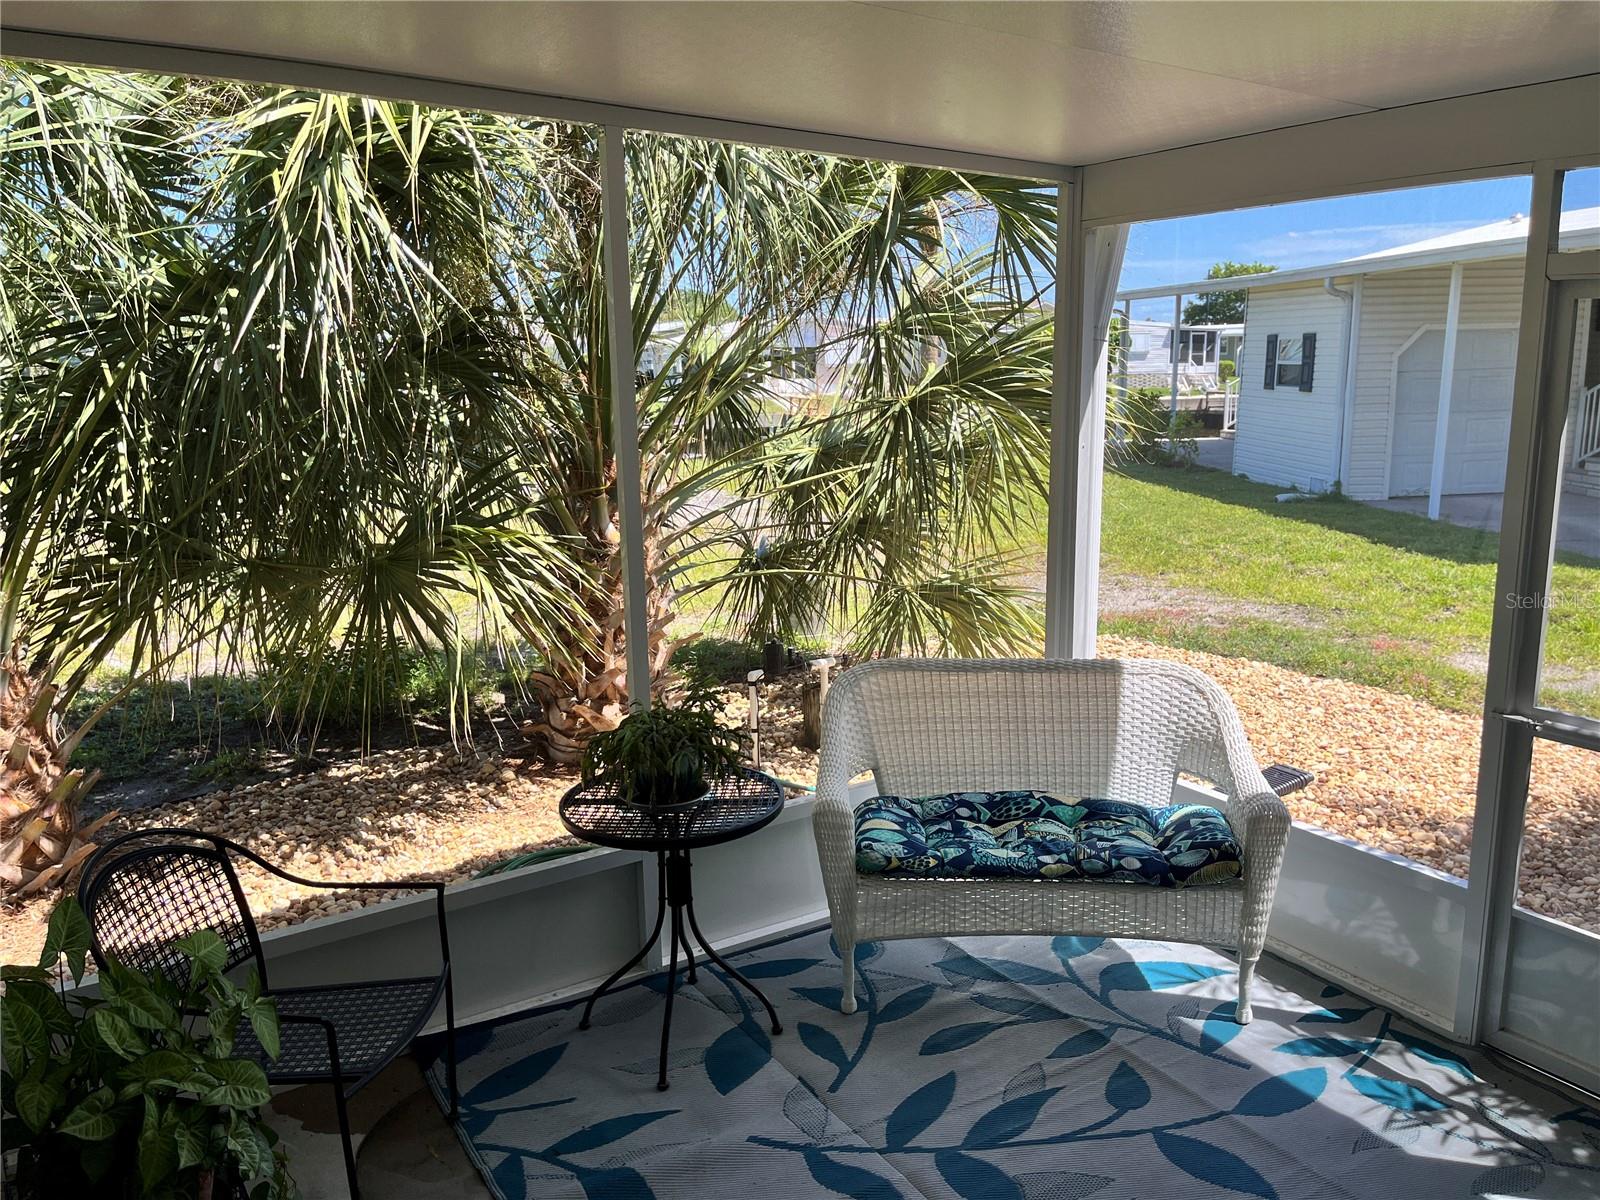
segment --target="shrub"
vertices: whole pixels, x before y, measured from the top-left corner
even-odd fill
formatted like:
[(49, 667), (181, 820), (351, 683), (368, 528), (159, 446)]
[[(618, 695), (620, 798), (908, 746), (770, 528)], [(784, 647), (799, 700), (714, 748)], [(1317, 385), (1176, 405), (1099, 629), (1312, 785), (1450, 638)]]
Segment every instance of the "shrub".
[(1181, 412), (1174, 417), (1170, 411), (1170, 392), (1157, 388), (1127, 389), (1110, 400), (1107, 427), (1107, 456), (1115, 464), (1162, 464), (1182, 466), (1192, 465), (1197, 455), (1194, 434), (1199, 424), (1193, 413)]
[(1198, 449), (1195, 438), (1196, 432), (1203, 427), (1193, 412), (1179, 412), (1172, 423), (1170, 432), (1164, 444), (1158, 448), (1162, 461), (1168, 465), (1184, 467), (1193, 466), (1198, 456)]
[(1160, 460), (1160, 440), (1165, 434), (1168, 421), (1168, 394), (1157, 388), (1131, 388), (1111, 394), (1108, 406), (1107, 437), (1107, 456), (1115, 463), (1152, 463)]
[(672, 656), (672, 666), (691, 678), (708, 682), (743, 683), (748, 672), (761, 666), (761, 648), (744, 641), (715, 637), (702, 637), (678, 646)]

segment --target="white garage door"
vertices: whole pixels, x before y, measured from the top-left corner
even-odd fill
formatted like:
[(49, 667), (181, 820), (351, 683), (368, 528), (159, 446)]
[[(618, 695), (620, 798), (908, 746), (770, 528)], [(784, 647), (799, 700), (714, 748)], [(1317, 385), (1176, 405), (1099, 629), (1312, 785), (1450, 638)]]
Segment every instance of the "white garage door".
[[(1502, 492), (1509, 434), (1516, 330), (1464, 330), (1459, 332), (1442, 489), (1444, 494)], [(1438, 330), (1426, 333), (1401, 354), (1397, 372), (1390, 494), (1396, 497), (1429, 493), (1444, 335)]]

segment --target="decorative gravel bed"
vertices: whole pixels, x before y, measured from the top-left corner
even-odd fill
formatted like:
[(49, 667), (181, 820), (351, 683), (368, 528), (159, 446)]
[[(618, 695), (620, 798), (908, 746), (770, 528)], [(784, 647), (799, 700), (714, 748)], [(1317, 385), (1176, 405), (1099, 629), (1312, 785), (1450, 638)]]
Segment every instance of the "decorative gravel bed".
[[(199, 826), (240, 841), (288, 870), (311, 877), (466, 880), (507, 855), (571, 842), (556, 816), (556, 800), (574, 780), (572, 769), (547, 767), (536, 755), (512, 747), (502, 752), (464, 756), (439, 748), (390, 751), (316, 773), (264, 781), (133, 813), (108, 825), (104, 838), (135, 827)], [(1478, 755), (1479, 721), (1376, 688), (1304, 675), (1259, 662), (1225, 658), (1125, 639), (1103, 638), (1104, 656), (1155, 657), (1191, 663), (1210, 674), (1234, 697), (1259, 760), (1297, 765), (1315, 772), (1318, 782), (1287, 799), (1296, 819), (1461, 876), (1467, 870)], [(1539, 912), (1600, 932), (1600, 756), (1557, 744), (1542, 744), (1535, 759), (1524, 853), (1522, 903)], [(766, 769), (796, 783), (814, 782), (815, 753), (798, 748), (800, 677), (794, 676), (763, 693)], [(261, 925), (267, 928), (352, 909), (371, 897), (300, 888), (251, 869), (244, 882)], [(0, 908), (0, 962), (35, 961), (51, 900), (40, 899)], [(742, 724), (748, 710), (742, 691), (729, 691), (726, 718)]]
[[(1130, 639), (1101, 638), (1101, 656), (1152, 657), (1188, 663), (1208, 673), (1233, 697), (1259, 762), (1283, 762), (1315, 772), (1317, 783), (1285, 799), (1297, 820), (1465, 878), (1468, 872), (1482, 722), (1396, 693), (1334, 679), (1308, 676), (1264, 663), (1181, 650)], [(1600, 933), (1600, 755), (1556, 743), (1539, 743), (1533, 762), (1519, 899), (1528, 908)]]

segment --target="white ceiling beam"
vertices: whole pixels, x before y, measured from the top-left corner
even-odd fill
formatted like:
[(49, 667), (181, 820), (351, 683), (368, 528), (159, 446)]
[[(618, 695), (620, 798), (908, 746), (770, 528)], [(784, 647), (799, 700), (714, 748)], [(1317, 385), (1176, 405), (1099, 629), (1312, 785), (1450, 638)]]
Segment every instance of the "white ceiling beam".
[(1161, 219), (1300, 200), (1526, 172), (1537, 159), (1576, 163), (1600, 159), (1600, 73), (1366, 113), (1090, 165), (1083, 168), (1084, 222), (1090, 225)]

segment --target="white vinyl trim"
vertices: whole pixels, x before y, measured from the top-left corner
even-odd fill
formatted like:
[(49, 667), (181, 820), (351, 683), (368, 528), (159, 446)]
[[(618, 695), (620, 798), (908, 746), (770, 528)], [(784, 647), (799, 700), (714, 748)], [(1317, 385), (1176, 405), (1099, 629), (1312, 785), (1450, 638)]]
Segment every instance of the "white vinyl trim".
[(1084, 166), (1084, 222), (1090, 226), (1151, 220), (1312, 199), (1527, 173), (1537, 161), (1565, 170), (1592, 164), (1600, 153), (1600, 73), (1376, 110)]
[[(1544, 618), (1516, 605), (1496, 605), (1492, 624), (1466, 914), (1456, 1020), (1458, 1036), (1470, 1041), (1493, 1040), (1502, 1026), (1511, 930), (1534, 737), (1526, 718), (1535, 704)], [(1554, 512), (1566, 394), (1564, 387), (1547, 395), (1548, 354), (1559, 309), (1548, 272), (1558, 226), (1563, 172), (1557, 164), (1545, 162), (1536, 165), (1524, 273), (1512, 414), (1495, 596), (1528, 595), (1546, 587), (1555, 536)]]
[(1364, 282), (1362, 277), (1356, 276), (1351, 287), (1345, 353), (1343, 357), (1340, 402), (1340, 435), (1336, 449), (1335, 477), (1345, 494), (1349, 494), (1356, 400)]
[(1050, 444), (1044, 596), (1046, 657), (1070, 657), (1083, 614), (1076, 611), (1074, 581), (1081, 575), (1083, 551), (1079, 479), (1082, 465), (1078, 449), (1078, 365), (1086, 348), (1079, 334), (1083, 301), (1082, 243), (1078, 187), (1062, 187), (1057, 194), (1057, 229), (1054, 268), (1056, 319), (1053, 326)]
[(1170, 397), (1169, 420), (1176, 423), (1179, 400), (1180, 374), (1181, 367), (1179, 346), (1182, 330), (1182, 310), (1183, 294), (1179, 292), (1173, 295), (1173, 312), (1171, 352), (1172, 362), (1170, 376)]
[(1439, 386), (1435, 419), (1435, 431), (1430, 478), (1428, 515), (1431, 520), (1439, 520), (1448, 439), (1456, 356), (1459, 338), (1464, 266), (1459, 261), (1452, 264), (1451, 268)]
[(1128, 227), (1107, 227), (1084, 234), (1077, 219), (1075, 200), (1058, 198), (1057, 294), (1058, 298), (1052, 400), (1051, 453), (1045, 580), (1046, 658), (1090, 658), (1095, 655), (1106, 406), (1109, 363), (1107, 334), (1113, 295), (1127, 243)]

